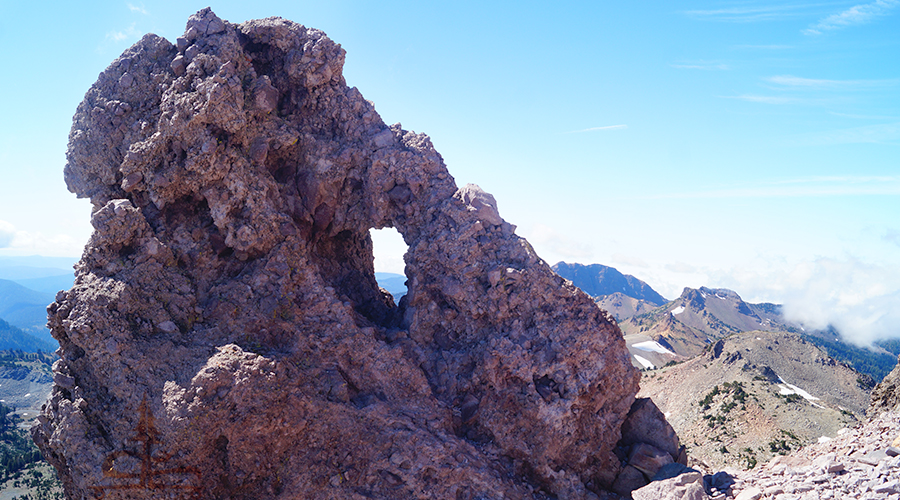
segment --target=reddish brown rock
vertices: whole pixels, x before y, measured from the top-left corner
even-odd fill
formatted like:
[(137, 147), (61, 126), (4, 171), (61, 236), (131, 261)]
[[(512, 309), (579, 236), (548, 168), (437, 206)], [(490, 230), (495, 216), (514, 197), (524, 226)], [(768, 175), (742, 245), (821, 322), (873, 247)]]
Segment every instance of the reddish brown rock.
[[(582, 498), (611, 485), (621, 465), (612, 452), (637, 389), (638, 374), (631, 366), (620, 331), (589, 297), (557, 277), (500, 216), (494, 198), (473, 186), (459, 190), (427, 136), (384, 125), (370, 102), (342, 79), (344, 51), (319, 31), (277, 18), (230, 24), (206, 9), (191, 17), (177, 45), (149, 34), (114, 62), (87, 93), (74, 118), (65, 175), (70, 190), (94, 202), (94, 233), (78, 266), (75, 288), (59, 295), (50, 310), (51, 330), (60, 343), (59, 382), (32, 436), (59, 472), (69, 498), (221, 498), (244, 499), (333, 498)], [(395, 227), (410, 247), (405, 257), (409, 292), (399, 305), (376, 285), (369, 229)]]
[(702, 477), (700, 473), (695, 471), (682, 474), (672, 478), (652, 482), (648, 485), (633, 491), (632, 496), (634, 500), (706, 500), (709, 498), (706, 494), (704, 489)]
[(894, 410), (900, 407), (900, 358), (898, 358), (898, 363), (892, 371), (872, 390), (870, 406), (867, 410), (867, 415), (871, 418), (878, 416), (881, 413)]
[(638, 469), (649, 478), (653, 478), (664, 465), (674, 463), (672, 456), (666, 452), (646, 443), (638, 443), (631, 448), (628, 459), (628, 464)]

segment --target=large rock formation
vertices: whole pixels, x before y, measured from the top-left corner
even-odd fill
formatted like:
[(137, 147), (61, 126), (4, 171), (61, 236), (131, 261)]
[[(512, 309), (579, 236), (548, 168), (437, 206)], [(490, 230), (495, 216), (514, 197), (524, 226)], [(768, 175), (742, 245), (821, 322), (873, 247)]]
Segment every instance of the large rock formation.
[(900, 409), (900, 357), (898, 357), (898, 363), (892, 371), (872, 390), (870, 406), (867, 410), (867, 414), (871, 419), (884, 412)]
[[(500, 217), (493, 198), (473, 185), (458, 189), (427, 136), (384, 125), (370, 102), (342, 79), (343, 50), (321, 32), (278, 18), (229, 24), (207, 9), (191, 17), (176, 45), (149, 34), (112, 63), (86, 95), (74, 119), (65, 174), (70, 190), (94, 202), (93, 233), (77, 270), (76, 284), (50, 307), (50, 326), (60, 345), (54, 391), (32, 435), (59, 472), (69, 498), (544, 498), (587, 498), (611, 486), (621, 465), (613, 452), (639, 383), (617, 326), (588, 297), (557, 276)], [(408, 296), (398, 305), (375, 284), (370, 228), (396, 227), (407, 243)]]

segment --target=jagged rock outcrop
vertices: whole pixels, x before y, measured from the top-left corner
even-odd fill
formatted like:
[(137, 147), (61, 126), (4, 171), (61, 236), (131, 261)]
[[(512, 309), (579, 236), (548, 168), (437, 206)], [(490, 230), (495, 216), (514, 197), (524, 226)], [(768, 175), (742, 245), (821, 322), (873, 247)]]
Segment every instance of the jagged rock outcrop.
[(875, 417), (882, 413), (900, 408), (900, 357), (898, 357), (898, 364), (872, 391), (870, 404), (867, 410), (867, 415), (871, 418)]
[[(191, 17), (176, 45), (149, 34), (110, 65), (86, 95), (74, 119), (65, 174), (69, 190), (92, 200), (94, 233), (77, 268), (76, 284), (49, 308), (51, 329), (61, 346), (54, 391), (32, 436), (58, 471), (70, 498), (544, 498), (587, 498), (611, 486), (621, 466), (613, 451), (637, 390), (638, 374), (631, 366), (620, 331), (590, 298), (559, 278), (499, 215), (494, 198), (472, 185), (459, 190), (427, 136), (384, 125), (371, 103), (342, 79), (343, 50), (319, 31), (277, 18), (230, 24), (206, 9)], [(407, 243), (408, 295), (397, 305), (375, 284), (370, 228), (396, 227)]]

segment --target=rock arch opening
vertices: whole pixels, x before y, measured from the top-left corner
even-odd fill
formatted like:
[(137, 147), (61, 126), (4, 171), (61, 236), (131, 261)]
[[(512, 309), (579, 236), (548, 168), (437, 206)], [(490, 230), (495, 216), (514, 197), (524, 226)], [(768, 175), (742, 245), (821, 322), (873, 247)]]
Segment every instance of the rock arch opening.
[(391, 294), (395, 305), (399, 306), (401, 299), (407, 294), (408, 278), (405, 273), (405, 265), (404, 256), (409, 249), (402, 236), (395, 228), (388, 227), (383, 229), (373, 229), (369, 231), (373, 244), (374, 267), (375, 277), (380, 287)]

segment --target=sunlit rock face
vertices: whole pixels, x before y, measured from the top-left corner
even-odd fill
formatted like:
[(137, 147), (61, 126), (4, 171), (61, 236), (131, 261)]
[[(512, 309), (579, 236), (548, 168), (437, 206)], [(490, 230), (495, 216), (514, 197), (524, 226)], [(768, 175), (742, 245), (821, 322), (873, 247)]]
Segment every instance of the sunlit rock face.
[[(321, 32), (276, 17), (231, 25), (205, 9), (192, 17), (175, 45), (149, 34), (112, 63), (86, 95), (74, 118), (65, 173), (70, 190), (93, 201), (93, 234), (78, 265), (76, 284), (50, 307), (50, 325), (61, 346), (54, 391), (32, 435), (59, 472), (69, 498), (441, 498), (585, 498), (611, 485), (621, 465), (612, 452), (639, 384), (618, 328), (588, 297), (554, 274), (498, 212), (495, 199), (474, 185), (459, 189), (427, 136), (386, 125), (357, 89), (346, 86), (342, 73), (344, 51)], [(398, 305), (375, 283), (370, 228), (396, 227), (410, 247), (405, 257), (409, 293)]]
[(870, 418), (876, 417), (882, 413), (889, 411), (900, 409), (900, 358), (898, 358), (898, 364), (875, 388), (872, 393), (870, 405), (866, 412)]

